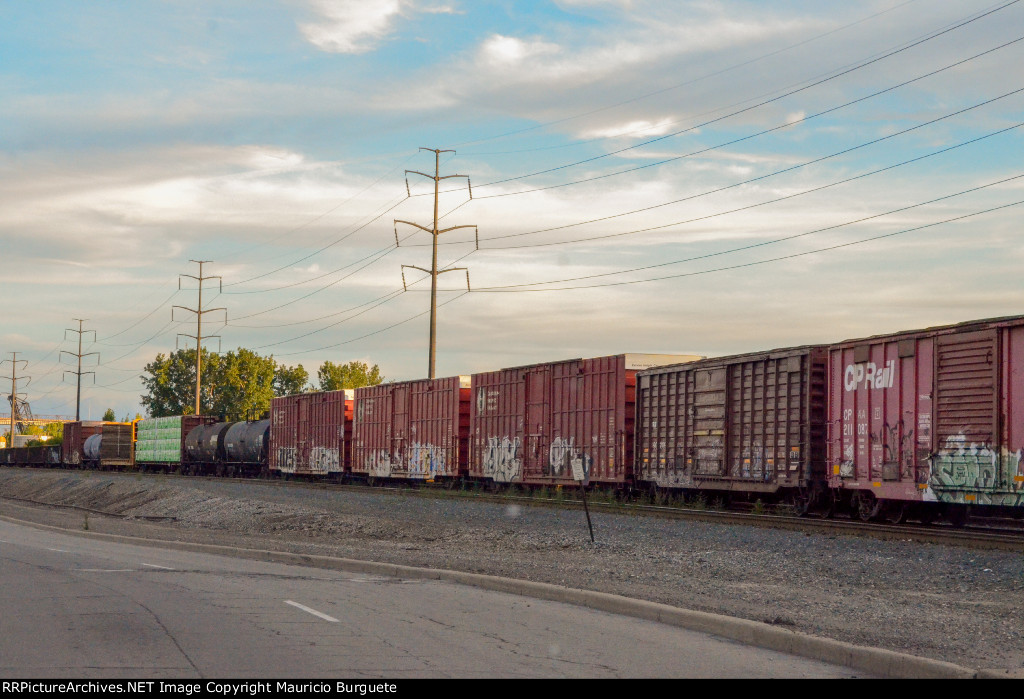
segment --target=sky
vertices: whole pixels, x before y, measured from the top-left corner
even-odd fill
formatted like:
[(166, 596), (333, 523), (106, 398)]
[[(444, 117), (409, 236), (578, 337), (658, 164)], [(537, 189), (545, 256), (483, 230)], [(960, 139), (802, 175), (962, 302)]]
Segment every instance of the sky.
[(82, 419), (141, 412), (142, 375), (147, 362), (194, 343), (195, 321), (197, 260), (203, 260), (203, 335), (215, 352), (244, 347), (314, 374), (323, 361), (376, 363), (389, 381), (427, 376), (430, 286), (431, 247), (433, 226), (435, 157), (442, 179), (438, 207), (438, 237), (438, 267), (457, 270), (439, 276), (436, 374), (447, 376), (562, 359), (634, 352), (720, 355), (820, 343), (1022, 312), (1024, 181), (1024, 1), (862, 1), (462, 0), (40, 1), (0, 3), (0, 278), (7, 312), (0, 327), (1, 358), (17, 353), (19, 384), (36, 415), (75, 415), (76, 319), (84, 319), (83, 372)]

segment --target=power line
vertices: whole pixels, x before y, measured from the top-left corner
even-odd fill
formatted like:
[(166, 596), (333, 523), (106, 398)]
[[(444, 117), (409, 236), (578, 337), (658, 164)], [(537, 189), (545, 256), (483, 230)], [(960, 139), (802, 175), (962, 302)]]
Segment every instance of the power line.
[(887, 88), (811, 115), (801, 117), (755, 133), (681, 155), (634, 167), (563, 183), (514, 192), (482, 196), (477, 198), (484, 199), (512, 196), (565, 187), (595, 181), (659, 166), (733, 145), (759, 137), (763, 135), (789, 128), (858, 103), (884, 94), (958, 66), (1024, 40), (1023, 36), (996, 47), (962, 60)]
[(991, 212), (1024, 204), (1024, 200), (1019, 201), (948, 219), (898, 231), (874, 236), (860, 240), (778, 257), (729, 266), (638, 280), (633, 280), (567, 287), (557, 287), (541, 289), (529, 289), (501, 287), (476, 288), (473, 293), (520, 293), (587, 289), (638, 284), (687, 277), (751, 267), (778, 261), (786, 260), (857, 245), (938, 226), (947, 223), (963, 220)]
[[(628, 211), (564, 225), (533, 231), (485, 238), (484, 241), (523, 236), (566, 229), (636, 214), (692, 200), (738, 187), (796, 170), (850, 153), (891, 139), (979, 108), (1021, 92), (1024, 88), (1020, 88), (942, 116), (872, 140), (788, 167), (745, 180), (684, 197)], [(987, 135), (990, 136), (1017, 128), (1022, 124), (1018, 124)]]
[(984, 13), (937, 32), (910, 44), (886, 53), (879, 57), (867, 60), (845, 70), (753, 105), (675, 132), (603, 154), (559, 166), (478, 185), (478, 189), (561, 170), (595, 161), (658, 142), (750, 111), (825, 83), (903, 52), (997, 12), (1021, 1), (1011, 0), (1006, 3)]
[(1024, 173), (975, 187), (914, 204), (838, 224), (758, 243), (688, 258), (612, 272), (600, 273), (550, 281), (523, 283), (498, 287), (485, 287), (481, 290), (509, 289), (584, 280), (625, 274), (679, 264), (687, 262), (715, 257), (788, 241), (819, 233), (833, 230), (913, 209), (993, 187), (1002, 184), (1024, 178)]
[[(837, 181), (791, 194), (715, 213), (660, 225), (626, 231), (583, 237), (570, 240), (528, 244), (515, 246), (492, 246), (480, 247), (481, 251), (500, 250), (510, 250), (563, 245), (594, 241), (659, 230), (706, 220), (779, 202), (788, 200), (865, 178), (946, 153), (1019, 128), (1024, 125), (1023, 121), (1011, 126), (950, 146), (913, 158)], [(532, 235), (558, 229), (559, 228), (489, 237), (484, 241)], [(700, 195), (713, 193), (721, 190), (713, 190)]]
[[(908, 0), (903, 3), (794, 44), (701, 76), (681, 83), (598, 108), (566, 117), (498, 135), (455, 144), (454, 148), (495, 140), (544, 128), (592, 115), (682, 88), (724, 74), (805, 45), (871, 20), (912, 3), (917, 0)], [(475, 153), (471, 152), (466, 155), (493, 155), (490, 153)], [(581, 142), (586, 143), (604, 139), (589, 139)], [(517, 153), (523, 151), (512, 151)]]

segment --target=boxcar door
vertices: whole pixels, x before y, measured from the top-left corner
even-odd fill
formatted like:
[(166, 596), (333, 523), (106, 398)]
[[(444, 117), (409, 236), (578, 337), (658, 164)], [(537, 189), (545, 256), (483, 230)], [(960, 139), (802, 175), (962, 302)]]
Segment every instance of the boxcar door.
[(392, 428), (392, 445), (393, 471), (404, 474), (409, 471), (407, 449), (410, 443), (410, 408), (409, 385), (397, 385), (391, 390)]
[(691, 432), (688, 441), (691, 446), (693, 476), (696, 481), (705, 478), (719, 478), (726, 475), (725, 433), (726, 429), (726, 399), (728, 366), (691, 371), (688, 378), (691, 383), (689, 392), (691, 419), (688, 426)]
[(943, 335), (936, 338), (934, 408), (935, 456), (933, 462), (932, 485), (939, 490), (946, 489), (984, 491), (998, 488), (1002, 479), (1000, 472), (999, 395), (998, 387), (999, 347), (995, 329), (976, 332)]
[(524, 479), (529, 479), (548, 476), (547, 469), (550, 448), (551, 396), (551, 368), (547, 366), (528, 369), (525, 378), (525, 427)]

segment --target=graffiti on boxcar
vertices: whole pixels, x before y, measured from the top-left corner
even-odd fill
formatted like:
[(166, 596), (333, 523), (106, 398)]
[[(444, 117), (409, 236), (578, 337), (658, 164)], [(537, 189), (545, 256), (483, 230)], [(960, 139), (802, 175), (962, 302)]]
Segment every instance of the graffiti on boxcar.
[(752, 444), (744, 447), (738, 459), (734, 458), (730, 473), (730, 477), (768, 481), (772, 479), (774, 467), (774, 460), (765, 458), (764, 449), (759, 439)]
[(438, 475), (449, 475), (446, 460), (446, 450), (442, 447), (427, 443), (413, 442), (410, 448), (410, 453), (408, 461), (409, 476), (431, 478)]
[(998, 482), (999, 460), (997, 452), (991, 449), (987, 443), (968, 443), (964, 433), (948, 436), (943, 445), (932, 458), (930, 484), (936, 488), (975, 488), (990, 489), (996, 486)]
[(277, 457), (276, 460), (278, 469), (284, 473), (296, 473), (296, 447), (278, 447), (276, 453)]
[(310, 452), (308, 466), (311, 473), (322, 474), (333, 472), (338, 472), (341, 470), (340, 466), (339, 451), (337, 448), (319, 447), (313, 447)]
[(384, 450), (377, 450), (370, 453), (366, 458), (364, 465), (367, 471), (370, 476), (385, 478), (390, 477), (393, 469), (391, 454)]
[(519, 453), (521, 444), (520, 438), (516, 437), (511, 440), (507, 437), (500, 438), (496, 437), (489, 437), (486, 449), (483, 456), (483, 468), (484, 476), (499, 482), (509, 482), (520, 478), (522, 469), (522, 459)]
[(582, 467), (586, 479), (589, 479), (592, 461), (590, 456), (576, 449), (573, 436), (567, 439), (556, 437), (552, 442), (549, 450), (548, 475), (557, 477), (572, 476), (574, 466)]
[(914, 468), (913, 459), (914, 429), (904, 430), (905, 423), (901, 420), (894, 424), (884, 423), (878, 435), (873, 434), (871, 439), (880, 441), (882, 448), (882, 463), (899, 463), (901, 481), (912, 479)]
[(928, 468), (928, 493), (939, 502), (982, 505), (1024, 506), (1024, 448), (1013, 451), (1004, 448), (998, 451), (985, 442), (968, 442), (964, 434), (960, 433), (947, 438), (941, 449), (926, 460)]

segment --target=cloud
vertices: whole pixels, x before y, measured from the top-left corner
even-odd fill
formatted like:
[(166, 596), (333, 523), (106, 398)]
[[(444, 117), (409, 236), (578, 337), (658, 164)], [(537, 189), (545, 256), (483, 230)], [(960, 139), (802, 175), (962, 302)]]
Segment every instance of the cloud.
[(361, 0), (310, 0), (312, 11), (319, 16), (317, 21), (300, 23), (299, 27), (306, 39), (322, 50), (332, 53), (358, 54), (373, 51), (384, 37), (394, 32), (397, 20), (404, 15), (415, 13), (438, 15), (459, 15), (465, 13), (451, 4), (420, 5), (414, 0), (378, 0), (372, 3)]
[(378, 0), (374, 3), (361, 0), (313, 0), (313, 9), (320, 17), (319, 21), (299, 24), (300, 29), (308, 40), (322, 50), (334, 53), (360, 54), (372, 50), (380, 39), (393, 31), (393, 25), (406, 3), (401, 0)]
[(612, 126), (594, 128), (582, 132), (579, 137), (583, 139), (609, 138), (624, 137), (642, 137), (659, 136), (669, 132), (670, 127), (677, 123), (674, 119), (664, 118), (656, 121), (638, 120)]

